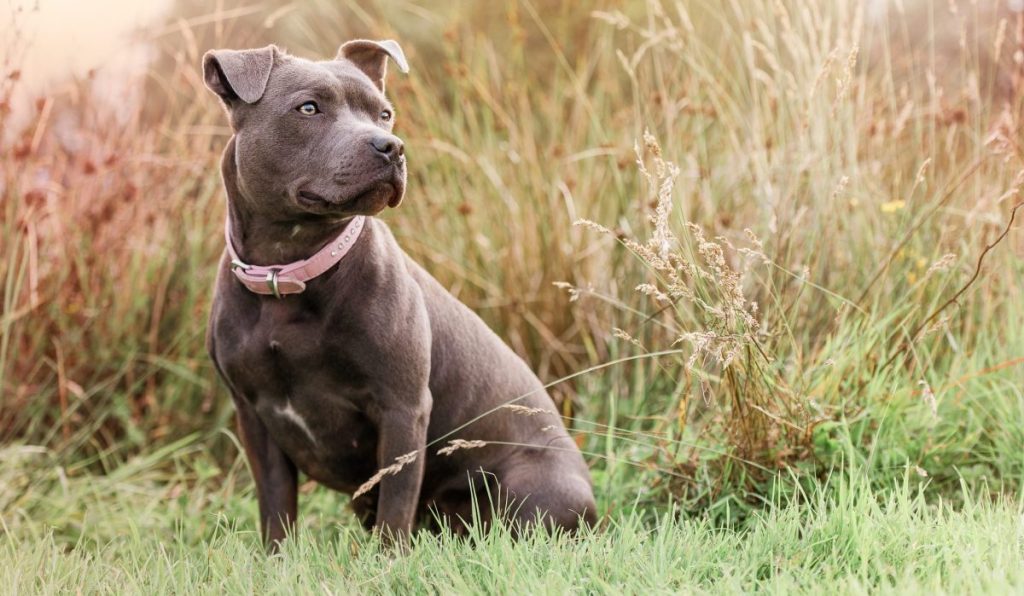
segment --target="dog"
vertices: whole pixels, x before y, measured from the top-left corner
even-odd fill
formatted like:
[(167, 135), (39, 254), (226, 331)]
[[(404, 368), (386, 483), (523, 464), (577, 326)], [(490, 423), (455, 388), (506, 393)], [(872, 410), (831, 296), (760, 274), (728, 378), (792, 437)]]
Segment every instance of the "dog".
[(201, 63), (205, 85), (222, 100), (233, 132), (220, 163), (227, 197), (226, 247), (220, 262), (207, 336), (207, 349), (235, 404), (239, 434), (255, 481), (263, 540), (272, 551), (295, 524), (299, 470), (326, 487), (353, 495), (351, 505), (363, 524), (391, 544), (405, 540), (414, 529), (449, 527), (464, 533), (474, 523), (492, 523), (496, 513), (518, 533), (527, 528), (560, 528), (570, 531), (595, 522), (595, 505), (588, 468), (538, 377), (475, 313), (456, 299), (400, 248), (387, 225), (374, 215), (399, 205), (406, 191), (406, 157), (402, 140), (392, 133), (396, 114), (384, 94), (388, 59), (407, 73), (407, 60), (396, 41), (351, 40), (341, 46), (335, 60), (313, 61), (293, 56), (272, 45), (255, 50), (209, 50)]

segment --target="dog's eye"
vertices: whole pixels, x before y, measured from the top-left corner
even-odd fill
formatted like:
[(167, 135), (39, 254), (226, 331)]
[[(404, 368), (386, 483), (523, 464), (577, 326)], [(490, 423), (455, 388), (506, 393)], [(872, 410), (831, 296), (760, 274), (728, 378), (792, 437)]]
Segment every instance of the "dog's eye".
[(391, 120), (393, 116), (392, 110), (385, 109), (380, 112), (380, 119), (386, 122)]
[(318, 105), (314, 102), (306, 102), (296, 108), (301, 114), (309, 116), (313, 115), (319, 112)]

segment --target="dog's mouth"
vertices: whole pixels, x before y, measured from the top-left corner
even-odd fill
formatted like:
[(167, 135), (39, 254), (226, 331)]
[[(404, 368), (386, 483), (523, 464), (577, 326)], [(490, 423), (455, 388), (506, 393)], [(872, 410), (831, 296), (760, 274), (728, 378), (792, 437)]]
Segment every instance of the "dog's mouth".
[(303, 190), (298, 192), (298, 197), (301, 203), (312, 206), (328, 206), (333, 203), (320, 195), (309, 191)]
[(297, 192), (296, 201), (302, 208), (318, 213), (334, 213), (340, 211), (371, 215), (383, 209), (385, 205), (389, 207), (396, 207), (402, 199), (402, 193), (398, 183), (391, 181), (382, 181), (373, 184), (367, 188), (352, 195), (333, 197), (328, 197), (306, 189)]

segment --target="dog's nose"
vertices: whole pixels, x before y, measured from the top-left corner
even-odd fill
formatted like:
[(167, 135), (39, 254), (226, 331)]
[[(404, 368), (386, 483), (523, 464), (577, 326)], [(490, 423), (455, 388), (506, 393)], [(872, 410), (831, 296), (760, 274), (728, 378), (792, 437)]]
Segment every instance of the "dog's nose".
[(378, 153), (389, 160), (395, 161), (404, 154), (404, 146), (402, 142), (399, 138), (392, 135), (382, 135), (371, 138), (370, 143)]

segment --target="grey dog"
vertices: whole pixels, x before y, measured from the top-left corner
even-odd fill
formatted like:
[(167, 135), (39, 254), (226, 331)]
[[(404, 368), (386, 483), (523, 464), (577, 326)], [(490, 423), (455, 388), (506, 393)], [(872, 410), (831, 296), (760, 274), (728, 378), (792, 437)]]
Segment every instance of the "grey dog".
[(312, 61), (292, 56), (273, 46), (249, 50), (213, 50), (202, 59), (205, 84), (223, 101), (233, 132), (221, 159), (228, 204), (227, 249), (221, 259), (207, 338), (208, 350), (235, 403), (239, 431), (256, 484), (263, 538), (274, 549), (296, 520), (298, 471), (333, 489), (352, 494), (379, 480), (371, 489), (353, 499), (352, 506), (366, 527), (378, 530), (388, 541), (401, 540), (417, 527), (437, 528), (442, 521), (463, 532), (475, 521), (489, 524), (496, 510), (517, 531), (533, 526), (573, 530), (596, 519), (589, 470), (540, 381), (520, 358), (472, 312), (402, 251), (386, 224), (373, 216), (402, 202), (407, 182), (403, 142), (393, 134), (394, 112), (383, 92), (388, 58), (407, 72), (406, 60), (397, 42), (356, 40), (343, 44), (333, 61)]

